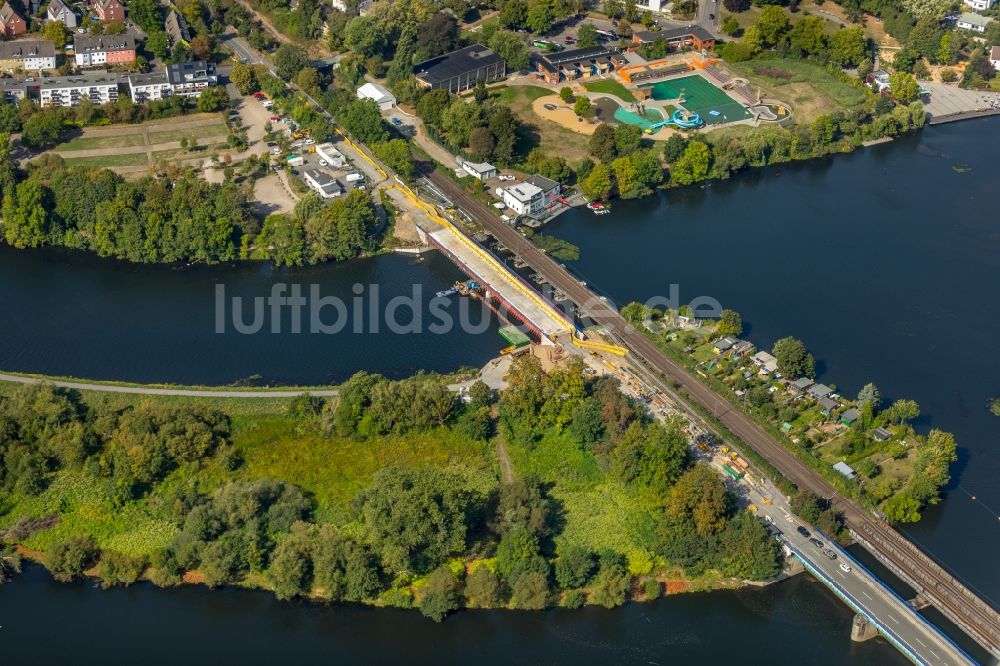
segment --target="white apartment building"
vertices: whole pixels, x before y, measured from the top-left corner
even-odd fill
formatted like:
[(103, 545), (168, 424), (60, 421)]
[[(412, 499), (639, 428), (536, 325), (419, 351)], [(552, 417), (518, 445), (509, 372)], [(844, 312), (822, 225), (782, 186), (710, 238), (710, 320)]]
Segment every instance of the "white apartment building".
[(76, 107), (84, 97), (96, 105), (117, 101), (119, 83), (117, 78), (113, 75), (104, 73), (51, 78), (43, 80), (39, 86), (40, 103), (42, 107), (53, 106)]

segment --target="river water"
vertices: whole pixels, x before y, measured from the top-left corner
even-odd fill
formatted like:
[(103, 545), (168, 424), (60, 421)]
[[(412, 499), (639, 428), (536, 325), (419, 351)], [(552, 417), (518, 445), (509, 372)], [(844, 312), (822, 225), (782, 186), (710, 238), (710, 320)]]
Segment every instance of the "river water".
[[(989, 415), (985, 401), (1000, 392), (996, 341), (1000, 326), (1000, 216), (996, 212), (1000, 118), (931, 128), (919, 135), (837, 158), (757, 171), (726, 182), (617, 205), (613, 214), (598, 217), (580, 209), (563, 215), (546, 231), (582, 246), (582, 258), (572, 266), (589, 283), (619, 303), (666, 294), (678, 283), (682, 301), (708, 295), (743, 313), (748, 337), (763, 349), (785, 334), (802, 338), (817, 357), (820, 377), (851, 396), (864, 382), (875, 381), (886, 398), (914, 397), (924, 410), (917, 427), (954, 431), (961, 451), (945, 501), (905, 531), (987, 596), (1000, 598), (997, 554), (1000, 550), (999, 418)], [(847, 639), (851, 613), (828, 592), (805, 576), (759, 590), (682, 596), (620, 609), (541, 613), (467, 612), (436, 626), (413, 613), (348, 607), (314, 608), (244, 591), (156, 590), (147, 585), (111, 591), (55, 583), (34, 566), (13, 585), (0, 588), (0, 637), (15, 661), (70, 655), (79, 663), (137, 657), (146, 661), (318, 659), (562, 663), (586, 661), (732, 663), (901, 663), (899, 655), (881, 639), (856, 646)], [(483, 335), (247, 335), (214, 333), (215, 285), (225, 283), (228, 295), (265, 296), (274, 282), (316, 283), (349, 301), (351, 285), (379, 283), (386, 299), (422, 285), (426, 299), (461, 276), (436, 253), (421, 260), (395, 255), (314, 268), (281, 270), (255, 265), (171, 269), (128, 266), (63, 252), (17, 252), (0, 246), (0, 369), (138, 381), (225, 384), (255, 375), (270, 383), (322, 383), (339, 380), (362, 368), (402, 377), (419, 368), (442, 370), (482, 363), (504, 345), (493, 328)]]

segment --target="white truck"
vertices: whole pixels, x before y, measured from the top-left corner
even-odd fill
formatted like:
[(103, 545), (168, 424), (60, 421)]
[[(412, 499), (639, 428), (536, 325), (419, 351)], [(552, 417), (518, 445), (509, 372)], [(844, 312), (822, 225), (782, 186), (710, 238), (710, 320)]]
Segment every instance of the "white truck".
[(356, 183), (364, 181), (364, 176), (356, 172), (348, 174), (345, 178), (346, 182), (351, 183)]

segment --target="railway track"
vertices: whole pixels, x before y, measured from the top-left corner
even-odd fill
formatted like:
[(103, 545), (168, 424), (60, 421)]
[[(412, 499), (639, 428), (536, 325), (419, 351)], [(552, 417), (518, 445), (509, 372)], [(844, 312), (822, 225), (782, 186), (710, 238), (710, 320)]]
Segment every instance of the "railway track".
[(739, 410), (734, 409), (686, 369), (671, 359), (643, 334), (635, 330), (621, 315), (545, 253), (522, 237), (519, 232), (499, 219), (482, 203), (474, 199), (443, 174), (432, 172), (426, 176), (478, 222), (503, 245), (517, 252), (522, 259), (557, 289), (561, 290), (586, 314), (605, 327), (616, 341), (628, 347), (635, 357), (649, 369), (667, 378), (684, 390), (690, 400), (713, 412), (714, 417), (797, 486), (832, 500), (843, 514), (847, 526), (868, 540), (867, 548), (916, 587), (947, 617), (1000, 660), (1000, 614), (900, 533), (849, 499), (839, 496), (829, 482)]

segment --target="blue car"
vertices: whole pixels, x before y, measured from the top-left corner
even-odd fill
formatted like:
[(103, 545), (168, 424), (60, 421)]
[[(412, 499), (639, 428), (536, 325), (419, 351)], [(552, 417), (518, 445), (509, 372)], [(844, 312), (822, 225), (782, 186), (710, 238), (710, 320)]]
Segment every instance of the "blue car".
[(394, 126), (398, 126), (402, 125), (402, 121), (397, 117), (391, 117), (391, 122)]

